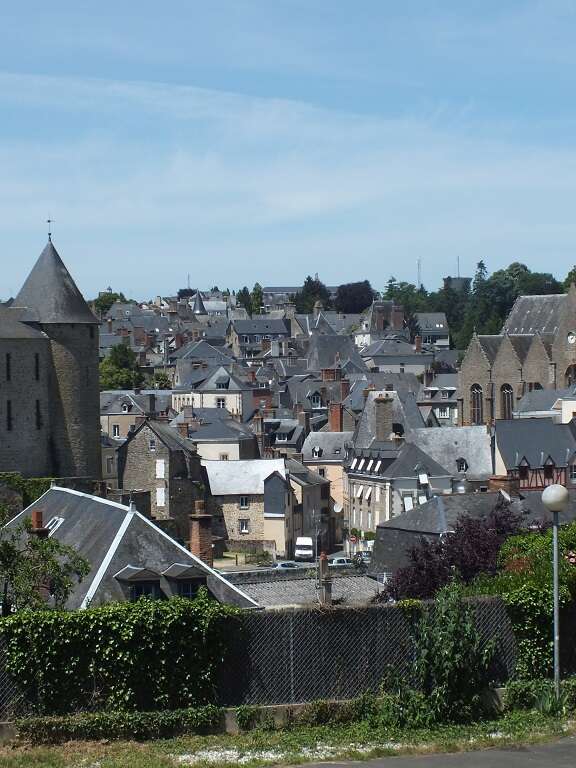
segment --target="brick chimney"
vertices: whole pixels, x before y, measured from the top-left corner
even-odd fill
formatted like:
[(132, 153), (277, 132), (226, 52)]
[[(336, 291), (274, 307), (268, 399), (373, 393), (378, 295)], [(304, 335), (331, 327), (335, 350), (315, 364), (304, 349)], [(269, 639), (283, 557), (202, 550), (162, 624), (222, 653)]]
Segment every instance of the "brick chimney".
[(343, 407), (342, 403), (337, 403), (331, 402), (329, 406), (329, 428), (331, 432), (343, 432)]
[(48, 528), (44, 527), (43, 520), (43, 511), (37, 508), (32, 510), (31, 520), (32, 526), (31, 533), (38, 536), (42, 538), (46, 538), (49, 532)]
[(404, 327), (404, 312), (403, 307), (398, 305), (394, 305), (392, 309), (391, 316), (391, 326), (392, 330), (402, 330)]
[(419, 353), (422, 352), (422, 338), (419, 334), (415, 336), (414, 344), (414, 348), (415, 352)]
[(376, 440), (385, 442), (391, 440), (391, 435), (393, 432), (393, 410), (394, 400), (391, 396), (379, 395), (374, 399), (375, 417), (375, 422)]
[(343, 401), (347, 398), (350, 393), (350, 381), (347, 379), (341, 379), (340, 386), (341, 384), (341, 400)]
[(212, 538), (212, 516), (205, 513), (205, 506), (204, 501), (196, 501), (194, 505), (196, 511), (189, 516), (189, 546), (191, 553), (200, 559), (209, 566), (212, 567), (213, 563)]
[(189, 424), (186, 422), (180, 422), (175, 426), (177, 426), (177, 430), (180, 435), (185, 438), (188, 438), (189, 434)]

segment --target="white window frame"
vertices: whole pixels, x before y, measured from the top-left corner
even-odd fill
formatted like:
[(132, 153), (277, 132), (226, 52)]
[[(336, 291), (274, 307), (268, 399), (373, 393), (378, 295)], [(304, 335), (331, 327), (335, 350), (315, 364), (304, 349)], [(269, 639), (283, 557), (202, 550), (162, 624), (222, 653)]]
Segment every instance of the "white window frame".
[(250, 505), (249, 496), (245, 495), (241, 495), (239, 499), (239, 508), (242, 509), (249, 509)]
[(442, 406), (438, 408), (438, 418), (441, 419), (446, 419), (450, 417), (450, 409), (446, 406)]
[(569, 472), (569, 478), (571, 482), (576, 483), (576, 462), (575, 462), (570, 465)]
[(224, 397), (217, 397), (216, 400), (216, 407), (221, 409), (225, 409), (226, 407), (226, 398)]
[(156, 487), (156, 508), (165, 508), (165, 500), (166, 502), (165, 495), (165, 487)]
[(156, 459), (156, 479), (165, 479), (165, 459)]
[(150, 438), (148, 443), (149, 451), (154, 452), (156, 451), (156, 441), (154, 438)]
[(248, 518), (240, 518), (238, 521), (238, 530), (240, 535), (248, 534), (249, 533), (249, 529), (250, 521)]
[(120, 435), (120, 425), (118, 424), (113, 424), (112, 427), (112, 437), (119, 437)]

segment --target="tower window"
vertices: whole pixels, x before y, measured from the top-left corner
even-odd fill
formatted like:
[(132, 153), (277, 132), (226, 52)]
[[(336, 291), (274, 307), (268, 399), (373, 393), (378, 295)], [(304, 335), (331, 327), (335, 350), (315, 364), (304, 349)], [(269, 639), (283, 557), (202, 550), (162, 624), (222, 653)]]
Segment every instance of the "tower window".
[(11, 380), (11, 353), (7, 353), (5, 362), (6, 364), (6, 380), (9, 381)]
[(94, 339), (95, 335), (94, 327), (92, 325), (90, 326), (89, 327), (89, 335), (90, 339)]
[(37, 382), (40, 378), (40, 358), (38, 353), (35, 353), (34, 363), (35, 373), (35, 379)]
[(12, 405), (12, 401), (8, 400), (6, 403), (6, 427), (7, 431), (12, 431), (13, 425)]
[(35, 418), (36, 430), (40, 430), (42, 426), (42, 418), (40, 400), (36, 398), (35, 405)]

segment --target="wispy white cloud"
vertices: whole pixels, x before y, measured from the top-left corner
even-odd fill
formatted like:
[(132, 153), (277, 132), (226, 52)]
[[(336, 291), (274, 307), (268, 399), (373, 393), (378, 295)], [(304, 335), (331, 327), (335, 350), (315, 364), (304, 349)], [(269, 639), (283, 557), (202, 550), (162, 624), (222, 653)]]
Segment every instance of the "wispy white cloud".
[[(576, 230), (570, 205), (576, 191), (576, 147), (521, 143), (511, 125), (503, 137), (494, 125), (471, 123), (465, 111), (443, 110), (391, 118), (327, 110), (294, 101), (258, 98), (188, 87), (97, 80), (39, 77), (0, 73), (0, 111), (29, 113), (33, 128), (19, 135), (5, 126), (0, 152), (0, 198), (5, 242), (14, 256), (6, 270), (7, 291), (23, 279), (41, 243), (31, 230), (41, 232), (48, 211), (55, 219), (56, 241), (86, 292), (94, 292), (105, 283), (136, 294), (175, 290), (188, 270), (201, 285), (224, 282), (231, 288), (260, 279), (265, 282), (298, 281), (308, 272), (317, 272), (328, 281), (369, 277), (379, 287), (391, 273), (413, 280), (416, 257), (423, 257), (425, 279), (434, 286), (460, 255), (468, 270), (482, 257), (494, 269), (514, 259), (562, 273), (570, 266)], [(66, 124), (65, 137), (50, 132), (51, 120)]]

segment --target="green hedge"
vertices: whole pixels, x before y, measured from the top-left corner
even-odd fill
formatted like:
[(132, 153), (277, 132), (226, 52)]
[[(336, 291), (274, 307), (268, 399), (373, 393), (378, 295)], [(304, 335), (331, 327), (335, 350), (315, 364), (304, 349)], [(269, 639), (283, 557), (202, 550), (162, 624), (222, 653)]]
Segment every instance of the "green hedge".
[(214, 732), (219, 728), (224, 710), (212, 705), (198, 708), (155, 712), (103, 712), (51, 717), (33, 717), (17, 721), (16, 726), (18, 736), (35, 744), (55, 744), (73, 740), (126, 739), (142, 740), (164, 738), (191, 733), (198, 734)]
[(0, 621), (0, 631), (6, 639), (8, 668), (37, 712), (57, 714), (99, 709), (106, 710), (137, 711), (173, 709), (203, 705), (214, 701), (216, 676), (229, 651), (231, 642), (241, 630), (240, 613), (236, 608), (223, 605), (209, 598), (204, 589), (195, 600), (176, 598), (165, 601), (142, 599), (134, 603), (115, 603), (96, 608), (73, 612), (53, 611), (22, 612)]
[(26, 508), (31, 504), (49, 489), (52, 482), (52, 478), (25, 478), (20, 474), (16, 472), (0, 472), (0, 483), (22, 494), (23, 507)]

